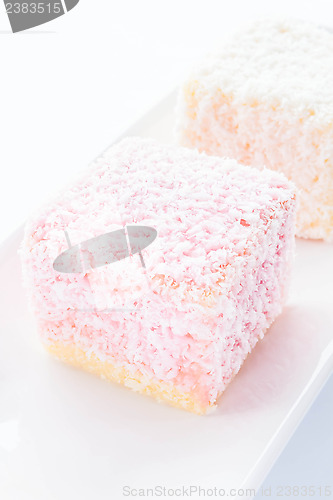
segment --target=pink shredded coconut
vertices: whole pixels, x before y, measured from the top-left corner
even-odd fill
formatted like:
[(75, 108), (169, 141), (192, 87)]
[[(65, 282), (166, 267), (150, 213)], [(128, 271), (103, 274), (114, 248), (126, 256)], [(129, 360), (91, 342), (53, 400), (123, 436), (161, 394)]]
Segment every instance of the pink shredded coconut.
[[(127, 138), (111, 148), (95, 162), (69, 187), (34, 215), (27, 225), (21, 252), (25, 282), (43, 342), (59, 341), (78, 345), (87, 353), (93, 353), (101, 360), (116, 360), (134, 372), (139, 371), (152, 380), (170, 382), (181, 391), (195, 393), (203, 405), (211, 406), (243, 363), (244, 359), (280, 312), (284, 301), (294, 246), (295, 188), (282, 174), (268, 170), (261, 171), (240, 165), (234, 160), (208, 156), (189, 149), (163, 145), (149, 139)], [(157, 239), (143, 251), (146, 269), (142, 268), (139, 257), (133, 256), (120, 262), (79, 274), (62, 274), (53, 269), (54, 259), (68, 248), (64, 231), (68, 232), (72, 245), (125, 226), (137, 224), (144, 225), (157, 229)], [(99, 287), (99, 294), (111, 298), (117, 294), (119, 308), (108, 310), (94, 309), (94, 293)]]

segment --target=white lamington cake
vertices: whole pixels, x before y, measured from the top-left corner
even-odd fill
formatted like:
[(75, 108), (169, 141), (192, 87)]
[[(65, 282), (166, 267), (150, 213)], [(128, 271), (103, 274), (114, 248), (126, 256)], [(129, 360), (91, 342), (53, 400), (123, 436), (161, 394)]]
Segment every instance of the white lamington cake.
[(333, 33), (327, 30), (298, 20), (267, 20), (257, 22), (226, 40), (221, 49), (198, 64), (180, 90), (177, 112), (177, 133), (179, 144), (212, 154), (236, 158), (239, 162), (260, 168), (265, 165), (269, 168), (282, 172), (297, 185), (300, 191), (297, 221), (297, 235), (306, 238), (333, 240)]
[[(284, 175), (266, 169), (262, 171), (239, 165), (235, 160), (209, 156), (186, 148), (163, 145), (149, 139), (127, 138), (112, 147), (79, 176), (77, 180), (38, 211), (27, 223), (21, 253), (24, 280), (40, 337), (47, 350), (60, 359), (145, 394), (199, 414), (205, 413), (216, 405), (217, 399), (240, 368), (244, 360), (280, 312), (284, 303), (293, 256), (295, 221), (295, 187)], [(135, 246), (136, 233), (142, 232), (145, 241)], [(126, 252), (125, 232), (132, 251)]]

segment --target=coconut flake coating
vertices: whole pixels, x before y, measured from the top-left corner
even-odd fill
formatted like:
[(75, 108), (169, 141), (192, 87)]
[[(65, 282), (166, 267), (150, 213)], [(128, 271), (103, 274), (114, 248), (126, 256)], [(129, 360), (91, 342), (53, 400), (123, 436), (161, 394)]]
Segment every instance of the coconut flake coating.
[[(127, 138), (112, 147), (65, 190), (59, 194), (32, 217), (27, 225), (21, 251), (24, 280), (43, 343), (50, 346), (57, 344), (71, 349), (75, 346), (102, 363), (108, 362), (126, 369), (124, 384), (142, 392), (153, 384), (156, 391), (148, 390), (159, 399), (168, 399), (162, 391), (166, 384), (195, 403), (191, 406), (174, 397), (172, 403), (202, 413), (215, 404), (219, 395), (237, 372), (245, 358), (281, 310), (285, 296), (294, 248), (295, 188), (282, 174), (268, 170), (261, 171), (240, 165), (234, 160), (214, 157), (185, 148), (161, 145), (151, 139)], [(117, 263), (75, 274), (58, 272), (53, 269), (54, 260), (68, 248), (64, 230), (68, 233), (72, 245), (125, 226), (138, 224), (151, 227), (157, 230), (157, 239), (142, 252), (146, 268), (142, 267), (139, 256), (135, 255)]]
[(260, 168), (265, 166), (282, 172), (299, 187), (300, 193), (297, 220), (297, 236), (333, 240), (333, 33), (327, 30), (298, 20), (264, 20), (252, 24), (229, 38), (217, 52), (209, 56), (197, 66), (182, 87), (179, 94), (177, 118), (177, 135), (180, 144), (214, 155), (229, 156), (243, 163)]

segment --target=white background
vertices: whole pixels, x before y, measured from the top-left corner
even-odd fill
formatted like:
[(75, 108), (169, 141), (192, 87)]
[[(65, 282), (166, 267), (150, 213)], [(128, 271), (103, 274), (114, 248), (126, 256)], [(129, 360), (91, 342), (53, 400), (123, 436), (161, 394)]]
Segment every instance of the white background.
[[(172, 0), (167, 2), (142, 0), (123, 1), (101, 0), (81, 0), (77, 7), (66, 15), (48, 24), (25, 33), (12, 35), (3, 2), (0, 6), (0, 43), (1, 65), (0, 119), (1, 133), (0, 164), (1, 171), (0, 194), (0, 242), (26, 219), (27, 213), (73, 172), (83, 167), (109, 145), (121, 132), (182, 80), (194, 61), (215, 47), (224, 35), (236, 29), (247, 20), (270, 16), (291, 16), (333, 27), (333, 0), (310, 1), (282, 0), (272, 2), (268, 0), (236, 1), (208, 0), (204, 1)], [(284, 462), (293, 461), (294, 470), (289, 477), (281, 465), (276, 467), (267, 482), (285, 484), (295, 476), (300, 484), (302, 474), (306, 485), (324, 480), (333, 482), (326, 464), (333, 460), (331, 448), (327, 444), (327, 428), (322, 422), (318, 425), (325, 428), (325, 435), (318, 431), (316, 409), (307, 417), (310, 422), (283, 455)], [(320, 408), (326, 408), (327, 415), (332, 414), (333, 401), (327, 388)], [(309, 461), (304, 465), (304, 450), (309, 445), (316, 462)], [(316, 466), (321, 456), (326, 477), (316, 475)], [(309, 429), (316, 433), (316, 441), (310, 440)], [(299, 443), (308, 443), (304, 448)]]
[(0, 120), (1, 130), (0, 166), (2, 175), (0, 187), (1, 240), (23, 220), (30, 209), (71, 171), (81, 168), (108, 146), (117, 135), (182, 80), (195, 60), (215, 47), (221, 37), (251, 19), (275, 15), (292, 16), (312, 20), (319, 24), (333, 25), (333, 0), (250, 0), (207, 0), (203, 1), (187, 0), (139, 0), (127, 1), (97, 0), (93, 1), (81, 0), (75, 9), (48, 24), (20, 34), (11, 35), (4, 5), (0, 1), (0, 43), (1, 65)]

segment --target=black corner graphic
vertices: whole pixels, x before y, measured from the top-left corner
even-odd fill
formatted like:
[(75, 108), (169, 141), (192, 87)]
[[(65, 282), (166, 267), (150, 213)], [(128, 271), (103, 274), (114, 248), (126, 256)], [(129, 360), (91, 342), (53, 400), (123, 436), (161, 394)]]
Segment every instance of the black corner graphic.
[(29, 29), (49, 22), (63, 15), (67, 12), (75, 7), (79, 2), (79, 0), (52, 0), (36, 1), (18, 0), (11, 2), (4, 0), (6, 10), (11, 26), (13, 33), (15, 33)]
[(79, 0), (64, 0), (65, 2), (66, 7), (67, 11), (69, 11), (75, 7), (79, 2)]

